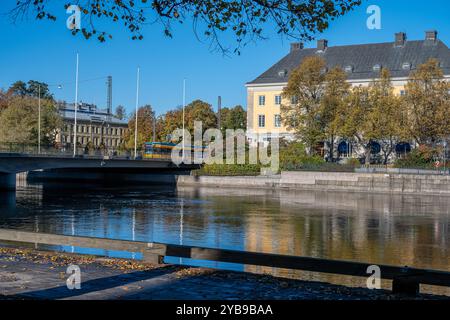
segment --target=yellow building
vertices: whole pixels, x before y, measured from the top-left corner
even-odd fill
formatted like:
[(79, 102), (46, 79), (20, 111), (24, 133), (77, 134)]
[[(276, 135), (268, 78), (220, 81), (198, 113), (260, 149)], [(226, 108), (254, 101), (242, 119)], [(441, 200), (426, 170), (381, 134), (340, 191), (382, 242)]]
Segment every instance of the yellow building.
[[(339, 65), (347, 74), (349, 82), (354, 86), (367, 85), (379, 76), (381, 68), (390, 69), (393, 85), (398, 94), (404, 94), (404, 86), (408, 79), (410, 72), (431, 58), (437, 59), (440, 63), (446, 78), (450, 78), (450, 50), (443, 42), (438, 39), (436, 31), (427, 31), (425, 40), (407, 41), (406, 33), (396, 33), (394, 42), (356, 45), (336, 46), (328, 46), (328, 40), (317, 40), (317, 48), (304, 48), (302, 43), (293, 43), (288, 54), (262, 74), (254, 80), (246, 84), (247, 92), (247, 135), (250, 143), (265, 142), (276, 136), (290, 140), (294, 139), (293, 133), (287, 130), (282, 124), (280, 112), (281, 94), (286, 85), (291, 71), (300, 65), (304, 58), (310, 56), (320, 56), (326, 61), (328, 70)], [(292, 103), (283, 100), (283, 104)]]

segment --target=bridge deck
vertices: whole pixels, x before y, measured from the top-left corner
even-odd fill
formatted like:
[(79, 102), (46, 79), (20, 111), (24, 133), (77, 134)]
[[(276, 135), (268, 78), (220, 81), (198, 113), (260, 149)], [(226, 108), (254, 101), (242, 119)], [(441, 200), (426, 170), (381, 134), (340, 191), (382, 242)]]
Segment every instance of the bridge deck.
[(122, 157), (83, 156), (74, 157), (66, 155), (55, 156), (53, 155), (37, 155), (15, 154), (0, 154), (0, 173), (14, 173), (25, 172), (35, 170), (60, 169), (68, 168), (73, 169), (98, 168), (126, 168), (130, 169), (169, 168), (177, 170), (191, 170), (199, 167), (197, 165), (183, 165), (177, 166), (169, 159), (139, 159), (135, 160)]

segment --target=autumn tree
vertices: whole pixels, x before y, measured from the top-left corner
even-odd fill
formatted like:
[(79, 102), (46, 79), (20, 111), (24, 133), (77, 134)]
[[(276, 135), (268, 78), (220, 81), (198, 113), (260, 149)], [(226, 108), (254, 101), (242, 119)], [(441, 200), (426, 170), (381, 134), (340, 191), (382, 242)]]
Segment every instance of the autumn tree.
[(17, 81), (13, 83), (7, 91), (6, 94), (10, 96), (18, 96), (25, 97), (23, 96), (35, 97), (39, 97), (39, 96), (43, 99), (47, 99), (52, 100), (53, 96), (49, 90), (48, 84), (33, 80), (31, 80), (26, 83), (22, 81)]
[(369, 135), (380, 144), (383, 155), (384, 164), (388, 163), (389, 158), (395, 150), (396, 145), (400, 142), (409, 140), (410, 136), (408, 135), (406, 113), (402, 107), (401, 98), (394, 93), (389, 71), (387, 69), (383, 69), (379, 80), (372, 83), (369, 89), (369, 93), (368, 102), (371, 106), (371, 110), (367, 122), (372, 127), (372, 133)]
[(28, 92), (26, 83), (22, 81), (16, 81), (8, 88), (7, 93), (9, 95), (22, 96), (22, 97), (27, 95)]
[[(27, 96), (13, 96), (8, 98), (7, 102), (7, 106), (0, 114), (0, 142), (4, 143), (37, 144), (38, 136), (38, 102), (36, 98)], [(55, 143), (58, 130), (61, 128), (62, 122), (55, 104), (53, 100), (47, 99), (41, 99), (41, 143), (49, 145)]]
[(118, 105), (115, 110), (115, 115), (118, 119), (122, 120), (126, 118), (126, 110), (124, 106), (120, 105)]
[(53, 95), (50, 93), (49, 89), (48, 84), (41, 82), (33, 80), (29, 80), (27, 84), (27, 94), (30, 96), (35, 97), (39, 97), (39, 96), (44, 99), (53, 99)]
[[(202, 128), (203, 132), (210, 128), (217, 128), (217, 120), (216, 115), (213, 110), (211, 105), (201, 100), (196, 100), (188, 104), (185, 108), (185, 129), (189, 131), (192, 136), (194, 133), (194, 122), (198, 121), (202, 122)], [(164, 130), (162, 136), (170, 136), (174, 130), (183, 128), (183, 111), (182, 107), (179, 107), (174, 110), (169, 110), (164, 116), (164, 124), (165, 122)]]
[(406, 92), (405, 101), (406, 107), (408, 111), (408, 116), (410, 133), (419, 145), (432, 145), (444, 138), (448, 138), (450, 134), (450, 96), (449, 92), (450, 88), (450, 84), (443, 79), (443, 72), (439, 66), (439, 62), (435, 59), (431, 59), (424, 64), (418, 66), (417, 70), (412, 72), (405, 88)]
[[(154, 111), (150, 105), (146, 105), (138, 108), (137, 119), (137, 147), (140, 151), (145, 143), (145, 142), (149, 142), (152, 138), (154, 117)], [(136, 115), (135, 113), (130, 116), (128, 124), (128, 130), (126, 130), (124, 137), (124, 147), (129, 150), (134, 149), (135, 141), (135, 131)]]
[(7, 93), (0, 89), (0, 113), (5, 109), (7, 108), (8, 102), (8, 97)]
[[(192, 23), (197, 37), (209, 40), (214, 47), (224, 51), (228, 49), (221, 40), (220, 34), (228, 32), (235, 38), (237, 44), (234, 51), (239, 52), (239, 48), (252, 40), (265, 37), (264, 32), (266, 28), (274, 30), (279, 34), (307, 40), (311, 40), (317, 32), (321, 32), (328, 28), (329, 21), (345, 14), (357, 6), (361, 4), (361, 0), (322, 0), (312, 1), (308, 0), (292, 1), (269, 0), (265, 1), (253, 0), (235, 1), (185, 0), (177, 1), (155, 0), (150, 1), (144, 0), (127, 1), (119, 0), (81, 0), (76, 2), (82, 11), (84, 24), (81, 29), (71, 31), (75, 35), (80, 33), (87, 39), (94, 37), (102, 42), (112, 37), (110, 31), (101, 29), (108, 25), (106, 22), (122, 23), (129, 31), (133, 39), (143, 39), (142, 27), (152, 22), (159, 22), (166, 36), (172, 37), (173, 24)], [(56, 0), (39, 1), (31, 0), (18, 0), (10, 14), (15, 22), (30, 13), (38, 19), (57, 20), (55, 12), (58, 8)], [(60, 3), (65, 8), (69, 7), (67, 3)]]
[(335, 149), (335, 145), (339, 135), (339, 130), (337, 122), (334, 120), (337, 118), (339, 110), (341, 110), (347, 98), (351, 86), (347, 81), (347, 77), (344, 71), (340, 67), (335, 67), (328, 72), (325, 77), (325, 83), (323, 95), (317, 115), (320, 122), (320, 126), (323, 131), (323, 138), (327, 141), (328, 149), (328, 157), (332, 162), (334, 159)]
[(226, 129), (235, 129), (233, 130), (242, 129), (246, 130), (246, 125), (247, 119), (246, 121), (247, 114), (243, 107), (239, 105), (232, 108), (221, 108), (221, 129), (224, 135)]
[(371, 134), (373, 127), (370, 126), (374, 124), (370, 122), (370, 104), (368, 103), (369, 91), (368, 87), (359, 86), (352, 89), (344, 104), (342, 104), (335, 120), (335, 125), (338, 130), (339, 135), (344, 138), (354, 141), (363, 148), (366, 161), (366, 164), (370, 162), (372, 136)]
[(389, 158), (394, 151), (397, 143), (408, 139), (408, 134), (406, 128), (406, 117), (399, 97), (394, 93), (394, 89), (392, 85), (389, 71), (386, 69), (382, 69), (379, 79), (375, 79), (368, 87), (356, 87), (349, 96), (346, 103), (342, 105), (336, 118), (336, 124), (337, 132), (343, 136), (355, 140), (364, 150), (365, 162), (369, 164), (374, 141), (380, 143), (385, 165)]
[(323, 124), (319, 117), (322, 106), (322, 100), (325, 88), (326, 74), (326, 62), (321, 58), (316, 56), (312, 56), (304, 59), (298, 68), (293, 70), (289, 78), (288, 83), (282, 92), (282, 96), (287, 103), (282, 103), (281, 108), (281, 115), (282, 121), (288, 130), (292, 130), (296, 135), (308, 148), (310, 154), (312, 153), (316, 145), (324, 140)]

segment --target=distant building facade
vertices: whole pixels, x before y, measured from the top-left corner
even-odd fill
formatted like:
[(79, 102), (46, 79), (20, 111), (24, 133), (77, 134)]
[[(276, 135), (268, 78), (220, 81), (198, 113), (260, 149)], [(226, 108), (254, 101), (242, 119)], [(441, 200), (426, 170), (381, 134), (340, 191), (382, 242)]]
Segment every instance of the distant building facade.
[[(381, 68), (390, 70), (392, 83), (396, 94), (401, 95), (405, 94), (404, 88), (407, 83), (410, 72), (416, 69), (418, 65), (422, 64), (433, 58), (438, 60), (446, 79), (450, 79), (450, 48), (437, 38), (437, 31), (427, 31), (424, 40), (408, 41), (405, 33), (397, 33), (393, 42), (328, 47), (328, 40), (317, 40), (317, 48), (304, 48), (302, 43), (293, 43), (288, 54), (254, 80), (246, 84), (247, 94), (247, 137), (250, 143), (269, 142), (274, 136), (291, 140), (295, 138), (294, 133), (283, 126), (280, 109), (281, 104), (295, 103), (282, 99), (282, 92), (292, 71), (299, 66), (306, 57), (315, 56), (323, 58), (326, 62), (328, 71), (334, 67), (340, 67), (346, 72), (349, 83), (353, 86), (367, 86), (375, 79), (379, 78)], [(339, 141), (339, 155), (351, 156), (352, 149), (347, 141)]]
[(85, 148), (88, 144), (95, 148), (104, 148), (110, 150), (116, 150), (122, 144), (124, 135), (128, 127), (128, 122), (113, 115), (110, 109), (99, 109), (95, 104), (79, 103), (77, 111), (77, 126), (75, 129), (75, 112), (74, 103), (58, 102), (59, 113), (63, 120), (63, 125), (57, 137), (57, 142), (62, 146), (73, 146), (74, 140), (74, 133), (77, 129), (76, 141), (79, 146)]

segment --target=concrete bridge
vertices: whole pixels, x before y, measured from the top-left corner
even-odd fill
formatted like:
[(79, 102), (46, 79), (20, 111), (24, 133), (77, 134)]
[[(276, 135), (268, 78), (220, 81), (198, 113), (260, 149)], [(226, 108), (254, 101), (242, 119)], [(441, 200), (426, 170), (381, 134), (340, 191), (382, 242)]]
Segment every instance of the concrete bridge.
[(152, 177), (160, 176), (173, 177), (178, 174), (189, 174), (191, 170), (199, 168), (199, 165), (185, 165), (177, 166), (169, 159), (157, 159), (131, 160), (124, 157), (83, 156), (74, 157), (66, 155), (33, 155), (16, 153), (0, 153), (0, 189), (7, 190), (15, 190), (16, 184), (16, 173), (27, 172), (33, 173), (38, 178), (87, 180), (126, 181), (138, 180), (143, 181)]

